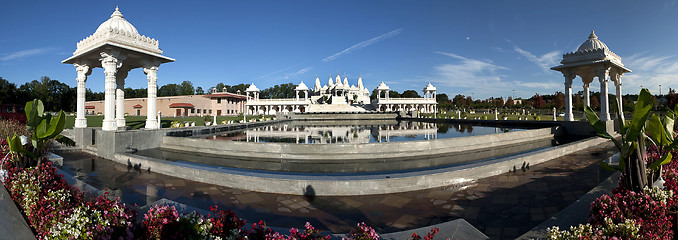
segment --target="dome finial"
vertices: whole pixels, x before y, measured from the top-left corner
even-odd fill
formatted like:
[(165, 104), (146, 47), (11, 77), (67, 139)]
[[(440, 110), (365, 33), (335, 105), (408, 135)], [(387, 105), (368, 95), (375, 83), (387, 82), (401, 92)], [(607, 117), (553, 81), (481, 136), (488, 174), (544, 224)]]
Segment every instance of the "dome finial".
[(111, 18), (116, 17), (120, 17), (122, 18), (123, 16), (119, 10), (118, 6), (116, 6), (116, 8), (114, 12), (111, 16)]
[(594, 30), (592, 30), (590, 35), (589, 38), (590, 39), (598, 39), (594, 32)]

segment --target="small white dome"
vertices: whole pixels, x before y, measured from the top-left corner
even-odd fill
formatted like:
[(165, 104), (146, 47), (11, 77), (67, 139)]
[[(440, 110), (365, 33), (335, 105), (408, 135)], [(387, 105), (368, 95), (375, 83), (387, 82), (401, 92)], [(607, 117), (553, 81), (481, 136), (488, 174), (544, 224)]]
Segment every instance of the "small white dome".
[(249, 92), (258, 92), (260, 91), (253, 83), (244, 91)]
[(599, 38), (595, 35), (594, 31), (592, 31), (589, 37), (585, 42), (580, 45), (577, 51), (577, 52), (581, 52), (593, 50), (598, 49), (607, 49), (609, 50), (607, 46), (601, 41), (597, 39)]
[(124, 32), (133, 35), (139, 35), (138, 31), (133, 25), (123, 18), (123, 16), (116, 6), (116, 9), (107, 21), (104, 22), (96, 29), (95, 34), (109, 31), (109, 29), (116, 30), (120, 32)]
[(424, 91), (437, 91), (436, 87), (435, 87), (429, 82), (427, 86), (424, 89)]
[(309, 89), (302, 81), (295, 89), (295, 90), (299, 90), (301, 91), (305, 90), (309, 90)]
[(390, 89), (383, 81), (378, 85), (377, 89), (380, 90), (390, 90)]

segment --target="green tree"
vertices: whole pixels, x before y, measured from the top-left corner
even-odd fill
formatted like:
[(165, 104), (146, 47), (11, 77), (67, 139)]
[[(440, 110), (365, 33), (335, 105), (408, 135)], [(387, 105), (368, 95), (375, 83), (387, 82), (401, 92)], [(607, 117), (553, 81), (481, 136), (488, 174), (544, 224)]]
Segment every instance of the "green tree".
[(179, 95), (180, 91), (180, 85), (174, 84), (167, 84), (165, 85), (164, 85), (158, 89), (157, 94), (158, 97), (171, 96), (175, 96)]
[(417, 91), (413, 90), (405, 90), (400, 96), (403, 98), (421, 98)]
[(466, 106), (468, 104), (464, 95), (458, 94), (453, 98), (453, 100), (452, 101), (455, 106), (460, 107)]
[(239, 93), (245, 95), (245, 90), (251, 85), (249, 84), (241, 84), (243, 83), (236, 85), (230, 87), (230, 91), (232, 91), (232, 93), (238, 93), (239, 90), (241, 92)]
[(442, 104), (447, 103), (450, 101), (448, 95), (444, 93), (440, 93), (442, 94), (436, 94), (436, 100), (438, 104)]
[(260, 96), (260, 98), (264, 99), (273, 98), (273, 99), (280, 98), (294, 98), (295, 96), (295, 90), (296, 85), (292, 83), (288, 83), (284, 84), (276, 85), (275, 86), (267, 88), (261, 91)]
[(205, 94), (204, 89), (203, 91), (202, 87), (197, 87), (195, 93), (197, 95), (201, 95)]
[(556, 109), (563, 109), (565, 104), (564, 97), (564, 93), (557, 91), (554, 97), (553, 104)]
[(90, 89), (87, 89), (86, 92), (86, 101), (97, 101), (104, 100), (105, 96), (104, 92), (94, 92)]
[(195, 95), (195, 89), (193, 85), (190, 81), (184, 81), (179, 85), (178, 95)]
[(12, 83), (7, 80), (0, 77), (0, 104), (13, 103), (19, 103), (17, 98), (18, 94), (18, 90), (16, 86), (16, 84)]

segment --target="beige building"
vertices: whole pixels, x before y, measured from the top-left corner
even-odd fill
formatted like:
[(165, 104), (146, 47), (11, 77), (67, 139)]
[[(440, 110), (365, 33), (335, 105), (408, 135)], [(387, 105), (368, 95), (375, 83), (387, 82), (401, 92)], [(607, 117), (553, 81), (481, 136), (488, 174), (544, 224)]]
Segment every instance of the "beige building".
[[(237, 115), (243, 112), (245, 108), (246, 96), (238, 94), (225, 92), (216, 92), (208, 95), (196, 95), (157, 97), (156, 102), (157, 111), (163, 116), (170, 116), (174, 117), (183, 116), (212, 116), (216, 114), (216, 116), (222, 116)], [(124, 116), (145, 116), (147, 112), (147, 98), (132, 98), (124, 100)], [(88, 101), (85, 105), (86, 115), (101, 115), (104, 111), (104, 100), (100, 101)]]

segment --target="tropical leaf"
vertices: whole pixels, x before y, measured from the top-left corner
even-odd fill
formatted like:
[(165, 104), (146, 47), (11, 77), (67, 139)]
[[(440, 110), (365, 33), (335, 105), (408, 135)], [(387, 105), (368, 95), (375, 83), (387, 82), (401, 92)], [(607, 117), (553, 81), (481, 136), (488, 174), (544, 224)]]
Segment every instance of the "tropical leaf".
[(602, 122), (596, 114), (589, 106), (585, 106), (585, 109), (584, 109), (587, 119), (591, 125), (595, 130), (599, 136), (610, 139), (613, 138), (607, 132), (606, 128), (605, 123)]
[(666, 154), (655, 161), (650, 165), (650, 167), (651, 169), (656, 171), (659, 170), (659, 166), (667, 164), (671, 162), (672, 154), (669, 152), (666, 153)]
[(649, 133), (650, 138), (655, 145), (659, 147), (660, 146), (664, 146), (663, 143), (667, 142), (664, 127), (659, 117), (655, 114), (653, 114), (648, 120), (646, 124), (646, 128), (645, 131), (648, 135)]
[(55, 137), (60, 134), (63, 130), (65, 125), (65, 115), (63, 111), (60, 111), (57, 117), (54, 117), (51, 122), (51, 126), (50, 124), (49, 127), (46, 132), (47, 136), (47, 138), (51, 138)]
[(27, 119), (27, 124), (26, 122), (27, 130), (32, 132), (34, 128), (39, 124), (40, 120), (38, 116), (37, 115), (37, 107), (34, 101), (30, 101), (25, 104), (25, 112)]
[(47, 122), (48, 121), (43, 119), (35, 130), (35, 134), (37, 135), (37, 138), (42, 139), (46, 138), (46, 137), (50, 135), (47, 132), (48, 127), (49, 127)]
[(649, 116), (650, 110), (652, 106), (652, 97), (650, 93), (647, 89), (642, 89), (636, 102), (632, 120), (631, 120), (628, 132), (627, 139), (637, 139), (638, 135), (640, 135), (643, 127), (644, 127), (646, 121)]
[(42, 101), (38, 99), (34, 100), (35, 103), (37, 100), (36, 107), (38, 117), (42, 117), (44, 114), (44, 106)]
[(71, 139), (65, 136), (58, 134), (60, 135), (55, 136), (55, 140), (60, 143), (69, 146), (75, 146), (75, 142)]
[(671, 140), (671, 144), (667, 146), (666, 150), (669, 150), (678, 149), (678, 142), (677, 140), (676, 142), (674, 128), (675, 130), (675, 118), (678, 117), (678, 106), (677, 104), (672, 112), (670, 109), (665, 117), (667, 119), (664, 123), (666, 131), (667, 137)]
[(616, 172), (614, 171), (620, 171), (620, 168), (616, 167), (613, 166), (603, 161), (600, 161), (599, 164), (602, 168), (608, 171)]
[(9, 146), (9, 150), (13, 152), (19, 152), (23, 151), (23, 147), (21, 143), (20, 137), (15, 134), (14, 135), (13, 137), (7, 137), (7, 142)]

